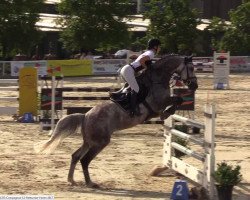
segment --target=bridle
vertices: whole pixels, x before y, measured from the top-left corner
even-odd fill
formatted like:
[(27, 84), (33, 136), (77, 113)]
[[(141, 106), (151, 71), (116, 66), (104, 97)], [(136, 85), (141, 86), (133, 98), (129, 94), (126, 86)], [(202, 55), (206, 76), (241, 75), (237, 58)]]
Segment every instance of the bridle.
[(181, 79), (180, 75), (179, 76), (180, 79), (178, 80), (182, 80), (185, 84), (186, 85), (188, 86), (189, 85), (193, 82), (191, 81), (194, 80), (196, 81), (197, 80), (196, 76), (191, 75), (188, 68), (190, 67), (188, 65), (193, 63), (189, 61), (187, 63), (185, 59), (184, 62), (182, 69), (177, 73), (180, 74), (182, 74), (185, 69), (186, 73), (186, 79)]

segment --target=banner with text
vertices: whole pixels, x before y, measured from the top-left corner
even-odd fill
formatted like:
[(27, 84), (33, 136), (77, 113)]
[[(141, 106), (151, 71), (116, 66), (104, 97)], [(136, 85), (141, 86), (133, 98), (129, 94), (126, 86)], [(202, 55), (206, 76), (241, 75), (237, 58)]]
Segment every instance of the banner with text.
[(77, 60), (74, 59), (70, 60), (48, 60), (48, 70), (52, 68), (60, 67), (61, 68), (61, 72), (55, 72), (55, 74), (53, 75), (60, 76), (60, 75), (67, 76), (79, 76), (88, 75), (92, 75), (92, 60)]
[(124, 59), (100, 59), (96, 60), (93, 60), (93, 75), (108, 74), (118, 74), (118, 70), (123, 66), (127, 64), (126, 60)]
[(11, 61), (11, 76), (19, 76), (19, 70), (25, 67), (37, 68), (37, 73), (40, 77), (41, 76), (47, 75), (47, 61), (45, 60), (39, 60), (35, 61)]

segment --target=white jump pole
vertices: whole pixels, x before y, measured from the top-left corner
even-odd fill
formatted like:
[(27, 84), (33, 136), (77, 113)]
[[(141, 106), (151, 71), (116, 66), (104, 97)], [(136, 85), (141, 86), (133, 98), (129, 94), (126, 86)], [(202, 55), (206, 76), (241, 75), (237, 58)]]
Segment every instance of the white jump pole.
[[(216, 116), (215, 105), (210, 105), (206, 104), (204, 110), (205, 120), (205, 124), (180, 116), (174, 115), (166, 120), (164, 124), (165, 126), (164, 132), (165, 140), (163, 150), (163, 165), (168, 167), (180, 173), (188, 178), (193, 181), (201, 185), (208, 190), (210, 198), (214, 199), (215, 194), (214, 181), (211, 175), (214, 173), (215, 163), (215, 142), (214, 138), (215, 132), (215, 118)], [(178, 121), (184, 124), (195, 127), (204, 129), (204, 139), (199, 139), (182, 132), (175, 129), (175, 121)], [(195, 167), (177, 158), (172, 155), (172, 148), (176, 149), (202, 162), (203, 164), (203, 170), (198, 169)], [(172, 141), (172, 137), (173, 135), (193, 142), (194, 143), (202, 146), (204, 150), (203, 154), (193, 151)]]
[(6, 83), (10, 84), (13, 83), (17, 84), (18, 83), (18, 79), (0, 79), (0, 83)]
[(56, 96), (55, 91), (55, 77), (53, 73), (52, 74), (51, 89), (51, 131), (55, 130), (54, 129), (55, 123), (55, 94)]

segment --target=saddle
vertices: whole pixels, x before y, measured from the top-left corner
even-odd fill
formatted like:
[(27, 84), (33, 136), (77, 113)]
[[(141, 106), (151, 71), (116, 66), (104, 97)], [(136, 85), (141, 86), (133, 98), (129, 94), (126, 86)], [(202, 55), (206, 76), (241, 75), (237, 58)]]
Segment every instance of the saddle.
[[(131, 91), (132, 91), (129, 85), (126, 83), (121, 89), (115, 92), (109, 92), (110, 100), (114, 102), (121, 107), (124, 111), (129, 112), (130, 112), (132, 108), (131, 105)], [(139, 94), (138, 92), (136, 103), (138, 105), (144, 101), (148, 93), (147, 88), (141, 85), (138, 87), (140, 87)]]

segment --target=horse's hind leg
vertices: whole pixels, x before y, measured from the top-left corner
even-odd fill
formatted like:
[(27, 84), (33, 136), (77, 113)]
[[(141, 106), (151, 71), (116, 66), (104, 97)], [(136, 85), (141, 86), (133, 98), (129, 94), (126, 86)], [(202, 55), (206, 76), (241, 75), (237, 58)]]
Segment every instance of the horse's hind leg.
[(72, 154), (71, 164), (70, 167), (68, 177), (68, 183), (69, 181), (72, 185), (76, 185), (76, 182), (74, 180), (73, 175), (74, 177), (74, 172), (77, 162), (88, 153), (89, 149), (89, 146), (84, 141), (84, 144), (76, 151)]
[(82, 167), (85, 179), (85, 180), (87, 187), (96, 188), (100, 187), (98, 185), (98, 184), (92, 182), (89, 174), (88, 167), (90, 163), (104, 148), (108, 145), (109, 141), (108, 142), (99, 146), (97, 146), (91, 147), (85, 156), (80, 159), (80, 160)]

